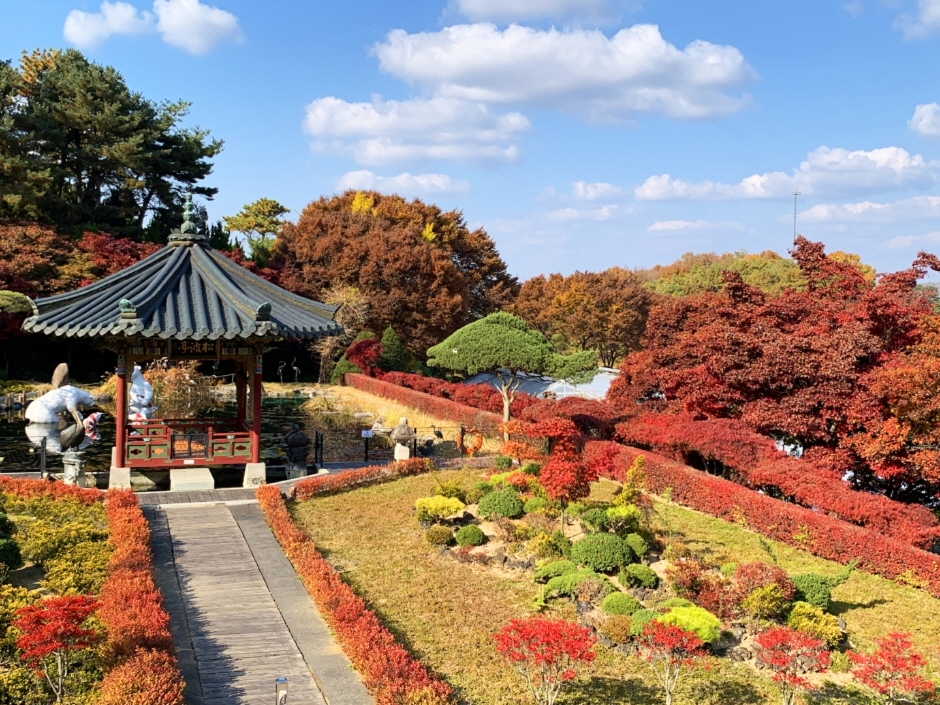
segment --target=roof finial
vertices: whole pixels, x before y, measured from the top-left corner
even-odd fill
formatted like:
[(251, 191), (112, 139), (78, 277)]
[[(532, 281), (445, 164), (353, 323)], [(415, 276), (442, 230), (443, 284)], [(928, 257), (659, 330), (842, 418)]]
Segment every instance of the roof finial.
[(184, 220), (180, 230), (181, 233), (196, 233), (196, 225), (192, 222), (193, 209), (191, 193), (187, 193), (185, 197), (184, 208), (183, 210)]

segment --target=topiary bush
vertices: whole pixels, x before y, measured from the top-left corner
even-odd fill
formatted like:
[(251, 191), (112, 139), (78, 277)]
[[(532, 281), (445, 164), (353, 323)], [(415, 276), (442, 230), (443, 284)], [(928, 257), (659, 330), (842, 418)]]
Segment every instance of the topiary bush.
[(824, 576), (812, 573), (795, 575), (790, 577), (796, 588), (795, 599), (815, 606), (826, 612), (830, 607), (832, 589), (845, 582), (854, 570), (855, 566), (854, 561), (836, 576)]
[(510, 457), (503, 455), (497, 455), (494, 459), (494, 467), (498, 470), (504, 471), (508, 470), (512, 467), (513, 463), (512, 459)]
[(577, 571), (577, 567), (571, 560), (559, 560), (549, 562), (540, 567), (535, 571), (534, 578), (537, 581), (544, 581), (556, 577)]
[(642, 633), (646, 625), (660, 616), (656, 611), (646, 609), (642, 609), (635, 612), (631, 616), (631, 637), (635, 637)]
[(721, 637), (721, 624), (719, 618), (704, 609), (696, 606), (672, 608), (669, 612), (658, 618), (664, 623), (673, 625), (695, 634), (705, 643), (714, 643)]
[(607, 522), (608, 530), (622, 537), (624, 537), (639, 530), (642, 518), (642, 514), (636, 506), (632, 505), (627, 505), (623, 506), (614, 506), (607, 509)]
[(608, 522), (607, 514), (605, 510), (600, 508), (593, 508), (585, 511), (580, 515), (580, 519), (588, 531), (592, 533), (599, 533), (607, 530)]
[(437, 546), (446, 546), (453, 542), (454, 538), (452, 530), (444, 526), (436, 525), (429, 528), (424, 535), (429, 544)]
[(634, 597), (621, 592), (617, 592), (606, 596), (601, 604), (602, 611), (611, 615), (631, 615), (643, 607), (641, 603)]
[(514, 491), (510, 489), (505, 489), (492, 492), (484, 496), (478, 503), (478, 512), (481, 517), (486, 518), (515, 518), (521, 516), (523, 512), (523, 504)]
[(616, 644), (624, 644), (629, 642), (631, 638), (632, 618), (626, 615), (613, 615), (606, 620), (600, 628), (599, 633)]
[(476, 525), (470, 524), (459, 529), (456, 533), (456, 541), (461, 546), (479, 546), (486, 542), (487, 538), (483, 531)]
[(624, 540), (638, 559), (642, 559), (648, 552), (649, 546), (647, 542), (641, 535), (634, 533), (629, 533)]
[(659, 583), (659, 577), (652, 569), (647, 566), (640, 564), (631, 564), (624, 567), (619, 574), (619, 579), (622, 585), (626, 587), (641, 587), (651, 589), (655, 589)]
[(534, 497), (527, 500), (524, 504), (523, 509), (524, 513), (529, 514), (547, 509), (549, 505), (548, 501), (539, 497)]
[(574, 597), (581, 582), (587, 580), (600, 579), (604, 579), (602, 576), (587, 568), (583, 568), (573, 572), (564, 574), (550, 579), (545, 585), (544, 591), (545, 597), (560, 596)]
[(436, 496), (418, 498), (415, 503), (418, 521), (440, 521), (463, 510), (465, 506), (463, 502), (456, 498), (446, 497), (435, 495)]
[(779, 585), (771, 584), (756, 588), (742, 600), (741, 607), (747, 615), (759, 619), (775, 619), (788, 611), (790, 604)]
[(8, 538), (4, 538), (0, 540), (0, 563), (5, 564), (8, 568), (13, 569), (19, 568), (22, 564), (22, 558), (20, 548), (14, 540)]
[(799, 601), (794, 603), (787, 620), (787, 625), (792, 628), (824, 641), (831, 648), (837, 646), (842, 640), (842, 634), (837, 617), (826, 613), (818, 607), (808, 603)]
[(692, 602), (684, 598), (676, 597), (672, 597), (663, 601), (656, 606), (660, 612), (665, 612), (678, 607), (691, 607), (696, 606)]
[(630, 562), (629, 549), (622, 539), (613, 534), (600, 533), (590, 535), (580, 540), (571, 547), (571, 558), (576, 564), (590, 568), (598, 572), (611, 572)]

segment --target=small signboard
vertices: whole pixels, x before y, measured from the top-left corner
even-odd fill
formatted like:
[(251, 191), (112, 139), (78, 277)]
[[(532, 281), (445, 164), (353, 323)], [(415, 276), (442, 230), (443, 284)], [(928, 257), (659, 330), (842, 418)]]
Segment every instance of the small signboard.
[(361, 437), (364, 438), (372, 438), (374, 433), (372, 429), (366, 429), (361, 431)]

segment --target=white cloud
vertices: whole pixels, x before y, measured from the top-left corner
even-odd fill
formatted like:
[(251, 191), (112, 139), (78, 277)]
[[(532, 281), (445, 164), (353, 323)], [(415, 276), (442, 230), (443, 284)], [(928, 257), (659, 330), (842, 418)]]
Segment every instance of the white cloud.
[(203, 4), (196, 0), (154, 0), (154, 12), (157, 17), (157, 28), (165, 42), (193, 54), (206, 54), (219, 44), (226, 41), (240, 41), (242, 37), (237, 16), (213, 6)]
[(443, 174), (427, 174), (413, 175), (406, 172), (395, 176), (380, 176), (368, 170), (346, 172), (337, 182), (337, 189), (342, 190), (352, 189), (361, 190), (374, 190), (385, 193), (412, 194), (419, 194), (465, 192), (469, 190), (469, 183), (462, 180), (454, 180)]
[(657, 221), (647, 228), (648, 232), (667, 231), (698, 230), (723, 229), (729, 229), (742, 230), (746, 228), (743, 224), (734, 222), (714, 222), (702, 220), (691, 221), (681, 220), (669, 220), (665, 221)]
[(918, 0), (918, 11), (916, 15), (904, 14), (898, 17), (893, 24), (894, 28), (902, 31), (906, 39), (917, 39), (926, 37), (940, 29), (940, 0)]
[(913, 155), (898, 147), (851, 151), (822, 146), (815, 150), (790, 174), (775, 172), (751, 175), (734, 184), (706, 181), (695, 183), (673, 178), (668, 174), (651, 176), (633, 192), (638, 200), (732, 200), (789, 198), (797, 187), (806, 195), (828, 195), (850, 193), (868, 193), (933, 183), (936, 162), (927, 162), (919, 155)]
[(919, 247), (929, 244), (940, 242), (940, 231), (933, 231), (920, 236), (897, 236), (884, 243), (884, 247), (891, 249), (909, 249), (916, 245)]
[(551, 220), (562, 221), (591, 220), (596, 221), (608, 220), (616, 215), (619, 209), (619, 205), (606, 205), (596, 209), (579, 209), (568, 207), (550, 212), (548, 216)]
[(843, 6), (843, 10), (853, 17), (857, 17), (861, 14), (864, 9), (864, 6), (861, 0), (851, 0)]
[(73, 45), (86, 49), (94, 48), (113, 35), (131, 35), (158, 32), (163, 41), (193, 54), (206, 54), (221, 43), (227, 41), (240, 41), (242, 37), (236, 16), (214, 6), (203, 4), (197, 0), (154, 0), (152, 12), (139, 10), (126, 2), (110, 2), (106, 1), (101, 4), (100, 13), (88, 13), (74, 9), (67, 15), (63, 30), (64, 38)]
[(828, 223), (838, 224), (845, 223), (895, 223), (940, 218), (940, 196), (921, 195), (888, 203), (865, 201), (841, 204), (819, 204), (801, 212), (798, 217), (800, 222)]
[(611, 38), (595, 30), (541, 30), (514, 25), (500, 31), (494, 24), (479, 24), (450, 26), (440, 31), (410, 34), (403, 30), (395, 30), (373, 48), (383, 71), (420, 86), (437, 97), (493, 103), (539, 106), (579, 113), (597, 121), (622, 122), (639, 113), (655, 113), (677, 118), (708, 118), (735, 113), (746, 103), (746, 97), (727, 93), (754, 79), (754, 72), (737, 48), (696, 41), (681, 49), (665, 41), (656, 25), (638, 25), (620, 30)]
[(488, 21), (505, 22), (559, 18), (578, 18), (600, 20), (611, 19), (616, 13), (609, 0), (455, 0), (453, 6), (461, 14), (474, 21)]
[(940, 135), (940, 104), (934, 102), (927, 104), (920, 104), (916, 106), (913, 116), (909, 122), (909, 127), (920, 134), (926, 136), (936, 136)]
[(519, 113), (492, 114), (483, 104), (448, 98), (419, 99), (402, 101), (383, 101), (377, 98), (370, 103), (350, 103), (335, 97), (325, 97), (308, 104), (304, 130), (316, 138), (315, 150), (351, 153), (358, 162), (366, 164), (380, 164), (422, 159), (454, 159), (480, 161), (511, 161), (518, 156), (515, 140), (530, 127), (529, 121)]
[(150, 33), (154, 31), (153, 17), (151, 13), (139, 10), (126, 2), (105, 2), (101, 4), (99, 13), (90, 13), (77, 10), (70, 11), (66, 18), (63, 30), (63, 37), (70, 43), (82, 49), (94, 49), (113, 34), (133, 35)]
[(591, 183), (583, 181), (577, 181), (572, 183), (572, 195), (576, 200), (589, 201), (618, 198), (622, 195), (622, 189), (612, 184), (604, 182), (597, 182)]

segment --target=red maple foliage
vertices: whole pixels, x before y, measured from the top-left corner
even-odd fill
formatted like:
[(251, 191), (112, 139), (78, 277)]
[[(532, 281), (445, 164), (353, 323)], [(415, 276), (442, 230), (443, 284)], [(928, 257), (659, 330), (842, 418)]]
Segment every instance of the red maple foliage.
[(589, 629), (568, 621), (536, 617), (512, 620), (494, 636), (498, 652), (510, 666), (524, 677), (529, 691), (538, 705), (552, 705), (557, 698), (564, 683), (575, 678), (578, 664), (592, 662), (596, 655), (593, 649), (596, 639)]
[(797, 696), (799, 692), (810, 688), (811, 684), (805, 677), (807, 673), (824, 671), (830, 665), (830, 655), (822, 641), (799, 631), (784, 626), (766, 630), (755, 638), (756, 658), (761, 665), (771, 671), (773, 680), (777, 683), (781, 696), (781, 705), (795, 705)]
[[(460, 404), (502, 415), (503, 409), (503, 401), (501, 392), (487, 384), (460, 384), (421, 375), (398, 372), (389, 372), (382, 375), (383, 381), (430, 395), (451, 400)], [(528, 407), (536, 402), (535, 398), (517, 391), (511, 406), (511, 415), (516, 416)]]
[(779, 587), (783, 598), (788, 602), (792, 602), (797, 588), (786, 572), (775, 566), (761, 562), (739, 564), (734, 573), (735, 588), (738, 600), (742, 600), (757, 588), (766, 587), (772, 585)]
[(561, 502), (566, 505), (570, 503), (586, 497), (590, 494), (590, 483), (598, 479), (596, 472), (586, 465), (577, 460), (571, 460), (559, 455), (553, 455), (542, 468), (539, 475), (539, 482), (544, 488), (550, 498)]
[(138, 649), (128, 660), (111, 671), (103, 682), (96, 705), (179, 705), (183, 702), (184, 682), (173, 656), (163, 651)]
[(47, 598), (39, 603), (22, 607), (15, 612), (15, 619), (10, 623), (21, 633), (16, 642), (23, 660), (37, 675), (46, 678), (58, 702), (66, 695), (66, 680), (71, 667), (74, 652), (93, 646), (98, 640), (98, 636), (94, 630), (85, 626), (86, 621), (96, 609), (98, 602), (94, 597), (80, 595)]
[(855, 484), (919, 502), (940, 488), (912, 469), (894, 481), (882, 476), (855, 449), (850, 437), (884, 421), (885, 404), (866, 382), (868, 377), (921, 338), (921, 323), (932, 311), (931, 301), (915, 285), (928, 269), (940, 270), (940, 260), (923, 252), (909, 269), (868, 282), (856, 266), (826, 256), (822, 245), (799, 237), (791, 253), (808, 285), (805, 291), (787, 290), (773, 297), (745, 284), (738, 273), (725, 273), (725, 291), (664, 300), (651, 311), (642, 351), (628, 356), (607, 397), (623, 414), (634, 415), (642, 410), (687, 413), (698, 419), (736, 418), (758, 433), (799, 447), (824, 465), (857, 471)]
[(382, 353), (382, 347), (381, 342), (377, 339), (371, 338), (358, 340), (351, 344), (347, 349), (345, 353), (347, 360), (358, 367), (363, 373), (370, 377), (375, 377), (380, 370), (378, 366)]
[(909, 634), (895, 633), (876, 641), (877, 647), (876, 651), (870, 655), (852, 651), (847, 653), (854, 666), (851, 672), (854, 678), (880, 696), (887, 705), (905, 702), (919, 702), (921, 697), (932, 695), (936, 690), (936, 684), (923, 676), (923, 670), (928, 665), (926, 659), (920, 654), (912, 650), (913, 645)]
[(105, 233), (98, 233), (86, 232), (76, 244), (77, 249), (86, 254), (91, 264), (90, 276), (83, 281), (83, 286), (96, 280), (118, 272), (132, 265), (161, 248), (158, 244), (137, 242), (126, 238), (117, 238)]
[(674, 625), (666, 624), (654, 619), (646, 625), (638, 639), (638, 643), (644, 656), (651, 664), (654, 672), (664, 692), (666, 705), (672, 705), (675, 689), (682, 677), (686, 675), (696, 660), (706, 654), (703, 642), (694, 634)]

